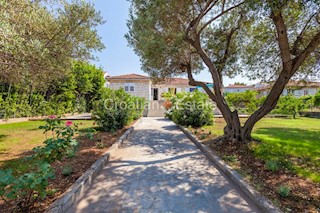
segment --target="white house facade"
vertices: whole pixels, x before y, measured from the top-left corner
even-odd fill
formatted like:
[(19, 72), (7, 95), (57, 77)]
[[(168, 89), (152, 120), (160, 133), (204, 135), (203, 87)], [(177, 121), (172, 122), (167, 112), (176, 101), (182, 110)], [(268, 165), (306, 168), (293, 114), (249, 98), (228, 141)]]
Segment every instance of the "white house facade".
[(128, 93), (138, 97), (142, 97), (149, 101), (156, 101), (163, 100), (162, 94), (168, 92), (176, 93), (181, 92), (191, 92), (197, 89), (195, 86), (189, 86), (189, 79), (179, 78), (171, 78), (164, 81), (153, 84), (151, 80), (148, 76), (145, 76), (137, 74), (125, 74), (127, 75), (112, 76), (108, 76), (106, 79), (108, 83), (106, 84), (109, 88), (114, 89), (118, 89), (122, 88)]

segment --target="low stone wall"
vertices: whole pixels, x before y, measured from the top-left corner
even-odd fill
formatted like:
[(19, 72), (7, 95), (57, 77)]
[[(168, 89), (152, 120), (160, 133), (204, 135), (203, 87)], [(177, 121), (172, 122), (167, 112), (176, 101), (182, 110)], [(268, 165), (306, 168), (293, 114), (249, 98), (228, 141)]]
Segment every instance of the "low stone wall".
[(74, 184), (70, 186), (68, 190), (63, 194), (63, 196), (51, 204), (46, 212), (49, 213), (62, 213), (67, 212), (69, 208), (83, 196), (84, 192), (90, 185), (94, 179), (99, 173), (104, 166), (108, 164), (112, 150), (118, 149), (127, 138), (129, 134), (133, 131), (135, 127), (140, 122), (139, 118), (118, 140), (118, 141), (111, 146), (105, 154), (94, 163), (92, 165)]
[(300, 115), (304, 117), (316, 118), (320, 118), (320, 112), (313, 112), (309, 111), (305, 111), (303, 112), (299, 112)]
[(274, 206), (271, 201), (261, 194), (242, 178), (240, 174), (221, 159), (213, 150), (206, 146), (201, 143), (196, 136), (191, 133), (188, 129), (178, 124), (179, 127), (194, 144), (213, 162), (217, 169), (223, 173), (227, 177), (237, 186), (238, 186), (240, 190), (250, 198), (252, 202), (256, 204), (263, 212), (268, 213), (283, 213), (279, 208)]

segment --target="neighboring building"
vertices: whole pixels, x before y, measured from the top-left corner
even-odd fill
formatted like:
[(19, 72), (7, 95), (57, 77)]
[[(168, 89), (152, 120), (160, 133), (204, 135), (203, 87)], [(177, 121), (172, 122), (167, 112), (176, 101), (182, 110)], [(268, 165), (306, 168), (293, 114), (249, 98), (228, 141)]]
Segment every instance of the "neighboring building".
[[(295, 96), (298, 97), (309, 95), (315, 95), (320, 88), (320, 82), (300, 81), (289, 81), (282, 93), (282, 95), (286, 96), (290, 94)], [(271, 84), (267, 84), (266, 83), (262, 84), (258, 84), (256, 85), (260, 85), (255, 87), (255, 90), (258, 91), (260, 97), (268, 95), (272, 87), (272, 82)]]
[(231, 84), (228, 86), (224, 87), (224, 93), (237, 93), (244, 92), (248, 90), (253, 90), (254, 88), (254, 86), (252, 85), (249, 86), (245, 85), (241, 85)]
[(135, 96), (142, 97), (148, 100), (153, 101), (162, 100), (162, 94), (169, 91), (173, 93), (184, 92), (192, 92), (198, 88), (195, 86), (189, 86), (189, 79), (179, 78), (169, 78), (164, 81), (153, 84), (150, 77), (137, 74), (125, 74), (127, 75), (113, 76), (107, 76), (106, 79), (108, 83), (106, 84), (109, 88), (114, 89), (118, 89), (123, 88), (127, 92)]

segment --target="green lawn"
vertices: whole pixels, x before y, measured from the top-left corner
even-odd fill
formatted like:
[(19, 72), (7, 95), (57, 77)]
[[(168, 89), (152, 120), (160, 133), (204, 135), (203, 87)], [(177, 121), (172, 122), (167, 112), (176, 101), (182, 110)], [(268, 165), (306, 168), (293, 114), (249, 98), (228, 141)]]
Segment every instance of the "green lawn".
[[(0, 124), (0, 168), (15, 168), (20, 171), (23, 171), (25, 167), (28, 167), (29, 162), (24, 162), (23, 157), (27, 155), (31, 154), (31, 151), (34, 147), (43, 145), (45, 138), (43, 131), (39, 129), (39, 126), (44, 124), (44, 121), (30, 121), (26, 122), (22, 122), (9, 124)], [(79, 129), (90, 127), (92, 127), (93, 121), (82, 120), (84, 121), (75, 121), (75, 123), (83, 123), (79, 127)]]
[[(256, 156), (265, 160), (271, 160), (275, 161), (284, 167), (292, 169), (298, 174), (311, 179), (316, 182), (320, 182), (320, 119), (306, 118), (289, 119), (277, 118), (264, 118), (256, 124), (252, 136), (262, 142), (251, 146)], [(224, 121), (221, 119), (216, 119), (215, 125), (204, 127), (205, 129), (209, 130), (216, 135), (220, 135), (223, 133)]]

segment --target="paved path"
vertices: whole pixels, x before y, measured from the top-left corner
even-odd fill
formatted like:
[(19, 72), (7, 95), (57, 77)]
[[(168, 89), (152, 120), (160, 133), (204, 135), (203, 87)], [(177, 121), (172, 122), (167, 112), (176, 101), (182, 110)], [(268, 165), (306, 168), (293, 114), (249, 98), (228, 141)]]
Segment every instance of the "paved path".
[(255, 205), (250, 202), (228, 181), (178, 128), (175, 124), (168, 120), (161, 118), (142, 118), (141, 122), (123, 145), (121, 149), (115, 150), (111, 153), (110, 163), (103, 169), (93, 182), (92, 186), (86, 191), (84, 197), (68, 212), (148, 212), (152, 213), (159, 212), (177, 212), (181, 213), (196, 212), (212, 212), (216, 213), (223, 212), (233, 213), (244, 212), (259, 212)]

